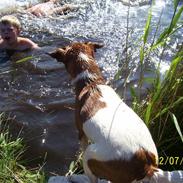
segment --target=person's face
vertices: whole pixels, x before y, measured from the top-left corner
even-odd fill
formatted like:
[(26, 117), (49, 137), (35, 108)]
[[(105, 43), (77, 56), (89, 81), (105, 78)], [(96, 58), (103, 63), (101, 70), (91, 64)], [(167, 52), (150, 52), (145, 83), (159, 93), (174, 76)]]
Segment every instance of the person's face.
[(17, 37), (19, 34), (19, 30), (17, 28), (10, 24), (0, 24), (0, 32), (1, 38), (9, 44), (12, 44), (17, 41)]

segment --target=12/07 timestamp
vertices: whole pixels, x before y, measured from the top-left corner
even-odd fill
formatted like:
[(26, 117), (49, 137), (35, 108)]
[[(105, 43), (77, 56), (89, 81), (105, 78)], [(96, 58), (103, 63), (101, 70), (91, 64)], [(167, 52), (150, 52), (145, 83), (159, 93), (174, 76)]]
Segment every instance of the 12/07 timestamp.
[(160, 156), (159, 159), (159, 165), (183, 165), (183, 157), (182, 157), (176, 156), (178, 157), (174, 156), (165, 156), (167, 157)]

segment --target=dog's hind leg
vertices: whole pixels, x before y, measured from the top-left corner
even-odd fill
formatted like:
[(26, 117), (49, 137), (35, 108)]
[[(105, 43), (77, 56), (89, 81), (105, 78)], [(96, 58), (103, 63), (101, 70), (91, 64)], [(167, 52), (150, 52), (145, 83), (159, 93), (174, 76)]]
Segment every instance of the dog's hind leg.
[(95, 159), (97, 156), (96, 151), (97, 153), (97, 149), (95, 144), (90, 144), (92, 145), (89, 145), (84, 153), (83, 158), (83, 166), (85, 174), (87, 175), (90, 180), (91, 183), (98, 183), (98, 179), (97, 178), (91, 171), (88, 165), (88, 160), (93, 159)]

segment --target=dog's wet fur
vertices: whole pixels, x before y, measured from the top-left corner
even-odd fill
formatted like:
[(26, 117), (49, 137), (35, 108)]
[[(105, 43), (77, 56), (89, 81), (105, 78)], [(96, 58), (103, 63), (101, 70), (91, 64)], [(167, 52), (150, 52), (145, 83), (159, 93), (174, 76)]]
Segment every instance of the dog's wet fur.
[[(156, 148), (149, 131), (142, 120), (137, 115), (134, 111), (125, 104), (111, 87), (107, 86), (99, 68), (94, 58), (94, 52), (104, 46), (101, 44), (87, 42), (89, 43), (74, 43), (62, 48), (59, 48), (50, 54), (52, 57), (57, 59), (57, 61), (65, 64), (66, 69), (70, 75), (75, 88), (76, 96), (76, 106), (75, 115), (76, 125), (79, 132), (79, 139), (81, 143), (81, 146), (84, 152), (83, 163), (85, 173), (89, 178), (92, 183), (96, 183), (98, 178), (102, 178), (110, 181), (113, 183), (130, 183), (134, 181), (153, 176), (154, 172), (156, 172), (158, 164), (158, 156)], [(92, 144), (87, 144), (89, 139)]]

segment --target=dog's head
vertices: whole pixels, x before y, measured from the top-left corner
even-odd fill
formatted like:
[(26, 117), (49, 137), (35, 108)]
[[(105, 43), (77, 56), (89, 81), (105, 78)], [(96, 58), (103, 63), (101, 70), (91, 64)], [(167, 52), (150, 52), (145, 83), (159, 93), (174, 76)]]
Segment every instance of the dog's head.
[(96, 52), (96, 50), (104, 46), (102, 45), (104, 44), (92, 43), (94, 42), (81, 43), (77, 42), (65, 47), (56, 49), (56, 50), (48, 54), (52, 57), (55, 58), (56, 58), (58, 62), (60, 62), (64, 63), (67, 70), (73, 78), (76, 77), (77, 74), (80, 73), (85, 70), (93, 64), (94, 65), (95, 65), (94, 60), (94, 52)]

